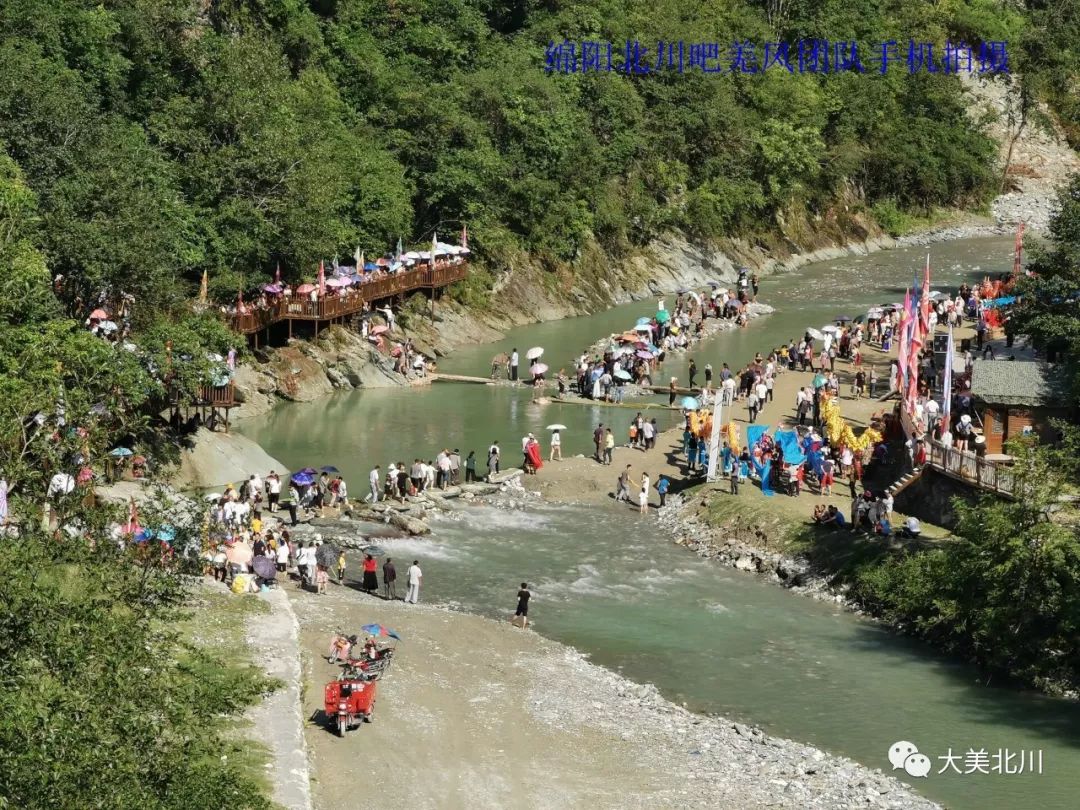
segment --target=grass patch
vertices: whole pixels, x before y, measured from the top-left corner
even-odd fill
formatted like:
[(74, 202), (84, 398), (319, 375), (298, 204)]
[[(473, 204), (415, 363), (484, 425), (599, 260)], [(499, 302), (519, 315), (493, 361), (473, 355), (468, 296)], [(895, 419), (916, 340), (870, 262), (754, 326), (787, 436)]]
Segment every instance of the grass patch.
[(220, 731), (226, 743), (220, 752), (220, 757), (227, 757), (230, 769), (253, 780), (269, 795), (271, 787), (269, 772), (270, 754), (266, 745), (252, 736), (253, 725), (244, 717), (231, 713), (233, 706), (255, 706), (271, 691), (282, 686), (278, 680), (267, 677), (263, 671), (252, 663), (252, 650), (246, 639), (246, 626), (253, 617), (270, 615), (271, 609), (267, 603), (253, 596), (238, 596), (225, 591), (196, 586), (184, 619), (172, 628), (180, 636), (184, 650), (176, 664), (193, 675), (198, 699), (216, 710)]

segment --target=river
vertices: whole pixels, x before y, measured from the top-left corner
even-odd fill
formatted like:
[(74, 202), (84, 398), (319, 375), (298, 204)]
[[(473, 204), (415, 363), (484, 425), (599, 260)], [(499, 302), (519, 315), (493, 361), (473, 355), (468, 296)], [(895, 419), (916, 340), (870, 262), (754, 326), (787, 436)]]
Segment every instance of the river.
[[(535, 628), (638, 680), (655, 683), (668, 697), (696, 710), (721, 713), (890, 771), (886, 750), (897, 740), (912, 741), (934, 761), (930, 777), (917, 780), (895, 771), (926, 795), (954, 808), (1074, 808), (1080, 787), (1080, 705), (981, 683), (980, 673), (868, 621), (700, 559), (657, 535), (654, 523), (624, 513), (570, 506), (538, 505), (523, 511), (470, 508), (466, 520), (437, 519), (432, 538), (379, 541), (398, 559), (419, 557), (425, 570), (425, 599), (504, 619), (512, 608), (518, 583), (526, 579), (533, 590)], [(292, 468), (333, 463), (350, 479), (353, 496), (362, 493), (371, 464), (433, 456), (442, 445), (483, 454), (490, 440), (499, 438), (513, 464), (521, 435), (555, 421), (565, 423), (564, 453), (589, 452), (591, 430), (597, 421), (627, 422), (630, 412), (597, 406), (534, 405), (525, 391), (469, 385), (437, 384), (429, 389), (356, 391), (301, 405), (281, 405), (264, 419), (242, 423), (240, 429)], [(898, 300), (925, 258), (925, 248), (892, 251), (805, 266), (794, 273), (764, 278), (759, 297), (778, 311), (737, 332), (722, 334), (694, 349), (698, 366), (736, 363), (840, 314), (859, 315), (868, 305)], [(597, 315), (516, 329), (501, 342), (460, 351), (440, 364), (444, 371), (486, 375), (493, 352), (544, 345), (546, 361), (556, 370), (604, 333), (621, 330), (654, 308), (652, 300), (619, 307)], [(935, 245), (930, 249), (935, 285), (944, 289), (1011, 268), (1011, 239), (989, 238)], [(992, 771), (998, 750), (1042, 752), (1042, 774), (1005, 774)], [(990, 773), (937, 773), (950, 747), (961, 772), (974, 766), (968, 749), (987, 751)], [(669, 362), (670, 373), (685, 378), (685, 356)]]

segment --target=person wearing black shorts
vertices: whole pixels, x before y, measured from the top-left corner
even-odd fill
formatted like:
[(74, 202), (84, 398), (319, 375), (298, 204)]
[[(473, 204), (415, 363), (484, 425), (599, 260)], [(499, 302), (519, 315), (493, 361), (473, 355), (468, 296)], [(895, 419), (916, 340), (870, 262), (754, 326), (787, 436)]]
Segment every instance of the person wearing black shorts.
[(527, 627), (528, 604), (531, 594), (528, 589), (527, 583), (522, 582), (518, 594), (518, 605), (515, 613), (515, 617), (521, 617), (521, 622), (520, 627), (523, 629)]

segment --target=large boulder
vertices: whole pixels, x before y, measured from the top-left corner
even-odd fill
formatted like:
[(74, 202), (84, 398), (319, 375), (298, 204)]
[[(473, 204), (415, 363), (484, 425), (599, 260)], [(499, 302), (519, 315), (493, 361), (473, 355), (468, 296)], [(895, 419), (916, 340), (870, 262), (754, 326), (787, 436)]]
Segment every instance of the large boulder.
[(293, 401), (304, 402), (313, 401), (327, 395), (334, 389), (323, 365), (294, 346), (288, 346), (275, 350), (268, 366), (276, 381), (277, 393), (284, 398)]
[(280, 474), (288, 471), (284, 464), (270, 456), (255, 442), (238, 434), (233, 433), (213, 432), (201, 427), (192, 437), (189, 446), (181, 451), (179, 468), (171, 478), (172, 485), (181, 490), (186, 490), (221, 487), (228, 483), (236, 483), (248, 478), (253, 472), (264, 476), (273, 469)]

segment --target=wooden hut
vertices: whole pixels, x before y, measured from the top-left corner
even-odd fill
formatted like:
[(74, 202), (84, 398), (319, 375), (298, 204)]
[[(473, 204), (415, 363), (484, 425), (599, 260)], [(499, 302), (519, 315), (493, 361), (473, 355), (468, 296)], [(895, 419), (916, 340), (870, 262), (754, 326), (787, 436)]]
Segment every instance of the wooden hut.
[(1045, 441), (1052, 441), (1057, 435), (1050, 423), (1051, 419), (1074, 419), (1077, 415), (1077, 402), (1069, 394), (1066, 376), (1062, 367), (1034, 361), (982, 360), (974, 364), (971, 392), (982, 420), (987, 454), (1001, 454), (1004, 441), (1014, 437), (1033, 433)]

